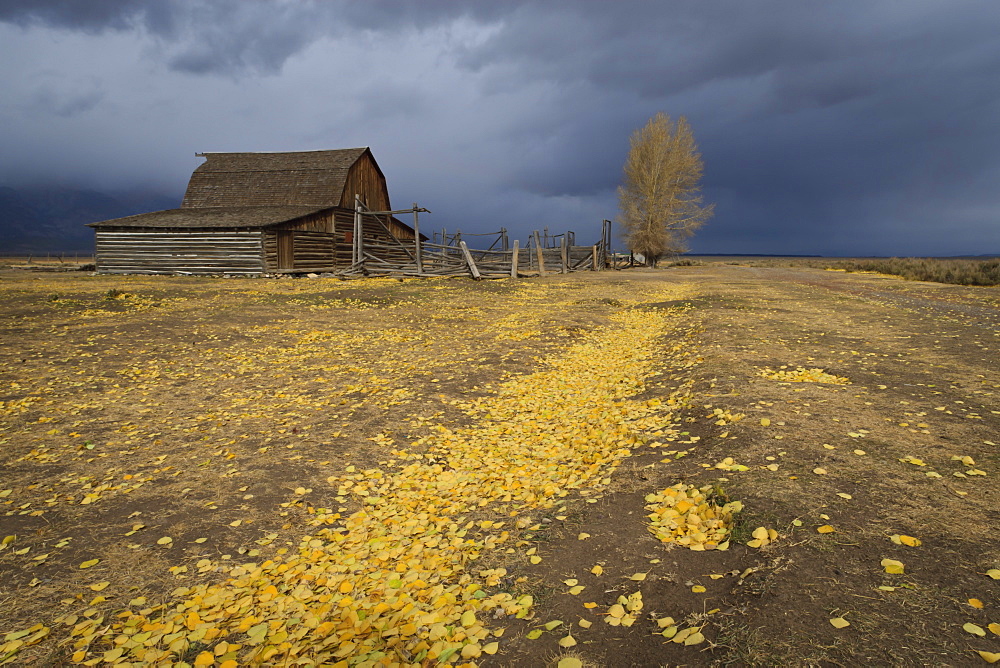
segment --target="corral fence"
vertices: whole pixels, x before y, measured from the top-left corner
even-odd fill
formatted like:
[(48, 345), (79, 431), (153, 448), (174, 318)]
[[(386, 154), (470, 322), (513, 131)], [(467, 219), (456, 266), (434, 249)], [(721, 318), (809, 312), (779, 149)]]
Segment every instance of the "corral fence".
[[(338, 276), (413, 276), (424, 277), (469, 275), (476, 279), (489, 278), (543, 276), (552, 273), (567, 273), (585, 270), (598, 271), (610, 266), (611, 222), (603, 220), (601, 239), (593, 245), (577, 245), (574, 231), (551, 235), (547, 228), (542, 232), (534, 231), (523, 247), (518, 239), (511, 240), (506, 229), (487, 234), (449, 233), (446, 228), (428, 237), (420, 233), (419, 214), (430, 212), (414, 203), (411, 209), (387, 211), (371, 211), (356, 197), (353, 242), (350, 266), (337, 272)], [(412, 214), (413, 238), (399, 238), (390, 231), (389, 217)], [(376, 239), (365, 239), (362, 233), (368, 219), (376, 219), (386, 234)]]

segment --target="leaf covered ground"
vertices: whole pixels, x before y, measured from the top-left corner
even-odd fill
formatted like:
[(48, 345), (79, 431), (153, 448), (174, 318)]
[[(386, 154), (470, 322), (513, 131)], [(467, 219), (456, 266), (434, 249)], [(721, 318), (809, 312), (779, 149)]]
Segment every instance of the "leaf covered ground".
[(713, 266), (555, 276), (533, 281), (211, 279), (2, 272), (0, 280), (3, 337), (0, 409), (0, 662), (12, 665), (559, 665), (808, 665), (812, 664), (983, 665), (1000, 651), (1000, 550), (997, 546), (1000, 424), (1000, 291), (804, 269)]

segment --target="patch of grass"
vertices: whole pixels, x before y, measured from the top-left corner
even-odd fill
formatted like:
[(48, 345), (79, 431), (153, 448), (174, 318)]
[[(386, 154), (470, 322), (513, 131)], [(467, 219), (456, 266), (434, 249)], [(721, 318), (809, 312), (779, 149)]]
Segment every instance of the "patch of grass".
[(908, 280), (927, 281), (962, 285), (985, 286), (1000, 285), (1000, 259), (984, 260), (961, 259), (913, 258), (890, 258), (888, 259), (865, 259), (851, 260), (838, 263), (833, 267), (850, 272), (874, 272), (899, 276)]

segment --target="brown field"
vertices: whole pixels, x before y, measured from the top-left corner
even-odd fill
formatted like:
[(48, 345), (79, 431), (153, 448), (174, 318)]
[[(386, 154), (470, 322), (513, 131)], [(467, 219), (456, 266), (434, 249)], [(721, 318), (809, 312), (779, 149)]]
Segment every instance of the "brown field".
[[(985, 665), (978, 652), (1000, 652), (1000, 524), (1000, 288), (945, 285), (801, 267), (712, 264), (581, 274), (517, 281), (167, 278), (0, 271), (0, 369), (0, 665), (413, 665), (554, 666), (569, 656), (588, 666), (760, 665)], [(741, 502), (724, 549), (697, 551), (660, 542), (650, 531), (646, 497), (678, 483), (711, 487), (711, 498)], [(787, 382), (798, 367), (822, 370), (849, 383)], [(769, 544), (752, 547), (760, 526), (778, 534)], [(886, 572), (885, 558), (901, 562), (902, 572)]]

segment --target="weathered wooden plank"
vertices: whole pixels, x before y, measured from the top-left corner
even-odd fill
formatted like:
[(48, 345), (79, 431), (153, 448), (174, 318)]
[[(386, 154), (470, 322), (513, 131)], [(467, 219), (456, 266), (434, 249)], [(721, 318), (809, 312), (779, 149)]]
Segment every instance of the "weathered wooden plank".
[(535, 246), (537, 261), (539, 276), (544, 278), (546, 274), (545, 270), (544, 252), (541, 246), (538, 232), (536, 229), (533, 233), (534, 237)]

